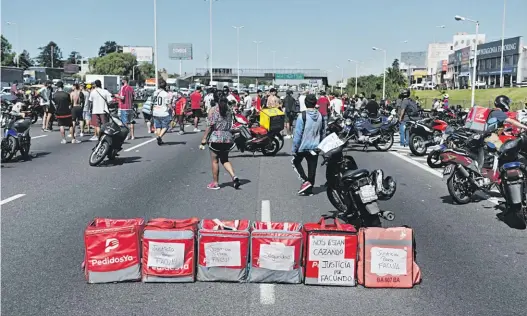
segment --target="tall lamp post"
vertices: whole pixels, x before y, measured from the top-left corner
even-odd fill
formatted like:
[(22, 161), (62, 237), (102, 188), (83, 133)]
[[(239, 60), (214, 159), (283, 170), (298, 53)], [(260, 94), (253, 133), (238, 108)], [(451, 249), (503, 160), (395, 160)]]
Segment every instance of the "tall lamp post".
[(209, 46), (210, 50), (209, 54), (210, 78), (211, 83), (213, 80), (213, 70), (212, 55), (213, 51), (212, 38), (213, 29), (212, 24), (212, 5), (213, 1), (219, 1), (217, 0), (205, 0), (203, 1), (208, 1), (210, 5), (209, 8)]
[(156, 91), (159, 87), (158, 80), (158, 59), (157, 40), (157, 8), (156, 4), (157, 0), (154, 0), (154, 57), (155, 77), (155, 81)]
[(259, 45), (264, 42), (260, 41), (254, 41), (252, 42), (256, 44), (256, 87), (258, 87), (258, 81), (259, 63)]
[(344, 75), (344, 67), (341, 67), (337, 65), (336, 68), (341, 70), (341, 81), (340, 86), (341, 94), (343, 93), (343, 89)]
[[(271, 52), (273, 55), (273, 73), (277, 74), (276, 73), (276, 55), (277, 51), (271, 51)], [(273, 78), (273, 87), (276, 83), (275, 78)], [(276, 76), (277, 75), (273, 76), (276, 77)]]
[[(503, 70), (504, 64), (503, 66), (504, 60), (504, 43), (505, 29), (506, 9), (506, 0), (504, 0), (503, 9), (502, 28), (502, 32), (501, 51), (501, 59), (500, 66), (501, 64), (500, 71), (500, 87), (503, 88), (504, 86), (504, 79)], [(476, 42), (478, 42), (478, 40), (476, 37)]]
[(348, 59), (348, 62), (352, 62), (355, 63), (355, 90), (354, 94), (357, 95), (358, 89), (358, 69), (359, 61), (354, 60), (350, 59)]
[(239, 39), (240, 29), (244, 28), (244, 26), (233, 26), (234, 29), (236, 29), (237, 35), (237, 84), (239, 90), (240, 88), (240, 56)]
[(386, 50), (384, 49), (379, 48), (375, 47), (372, 47), (373, 50), (378, 51), (383, 51), (384, 55), (383, 70), (383, 100), (387, 99), (386, 98), (386, 94), (385, 96), (386, 90)]
[(476, 79), (477, 57), (477, 40), (479, 36), (479, 21), (456, 15), (455, 18), (456, 21), (467, 21), (472, 22), (476, 24), (476, 42), (474, 45), (474, 53), (473, 66), (473, 70), (471, 82), (471, 88), (472, 92), (471, 99), (471, 106), (472, 108), (475, 104), (475, 93)]
[(14, 22), (9, 22), (9, 21), (5, 23), (8, 25), (13, 26), (15, 27), (16, 35), (16, 53), (15, 51), (16, 59), (16, 64), (18, 68), (19, 66), (19, 53), (20, 55), (19, 48), (19, 31), (18, 24)]

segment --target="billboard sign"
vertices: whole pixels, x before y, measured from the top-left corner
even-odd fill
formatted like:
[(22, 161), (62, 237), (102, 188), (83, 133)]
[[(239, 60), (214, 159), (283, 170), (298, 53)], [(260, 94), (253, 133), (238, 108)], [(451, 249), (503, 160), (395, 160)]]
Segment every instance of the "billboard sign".
[(170, 43), (168, 49), (169, 59), (174, 60), (192, 60), (193, 58), (192, 45), (191, 43)]
[[(501, 57), (502, 44), (501, 40), (497, 41), (478, 45), (478, 58), (492, 58)], [(513, 38), (509, 38), (505, 39), (503, 45), (504, 50), (504, 55), (514, 55), (519, 53), (520, 45), (520, 37)]]
[(275, 76), (275, 80), (304, 80), (304, 74), (298, 73), (288, 74), (284, 74), (276, 73)]
[(64, 73), (69, 74), (75, 74), (79, 72), (80, 70), (80, 66), (76, 64), (64, 64)]
[(129, 53), (136, 57), (137, 62), (152, 62), (153, 60), (153, 51), (152, 47), (127, 46), (123, 46), (123, 53)]

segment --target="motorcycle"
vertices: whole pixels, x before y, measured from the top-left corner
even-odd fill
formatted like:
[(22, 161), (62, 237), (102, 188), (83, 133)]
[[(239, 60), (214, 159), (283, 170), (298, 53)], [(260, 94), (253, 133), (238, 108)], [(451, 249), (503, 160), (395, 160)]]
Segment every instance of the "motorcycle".
[[(253, 113), (247, 117), (242, 114), (237, 107), (234, 108), (233, 125), (233, 130), (239, 130), (243, 126), (244, 126), (250, 129), (252, 128), (259, 127), (259, 124), (256, 119), (257, 117), (256, 111), (253, 110)], [(275, 137), (279, 143), (279, 152), (283, 147), (285, 142), (282, 133), (275, 133)], [(256, 129), (256, 130), (260, 135), (263, 131)], [(248, 134), (245, 135), (248, 137)]]
[[(110, 121), (102, 125), (97, 145), (92, 149), (92, 153), (90, 154), (89, 163), (90, 166), (98, 166), (107, 156), (110, 161), (115, 159), (118, 155), (118, 151), (122, 150), (122, 146), (129, 132), (128, 128), (121, 120), (117, 114), (115, 110), (108, 114), (110, 119)], [(130, 123), (135, 125), (135, 120)]]
[(428, 147), (440, 144), (442, 138), (442, 134), (448, 126), (448, 123), (443, 120), (427, 118), (429, 119), (425, 119), (416, 121), (408, 121), (407, 124), (408, 135), (410, 135), (409, 140), (409, 147), (412, 153), (416, 156), (425, 156)]
[(472, 132), (469, 130), (462, 128), (455, 130), (451, 127), (448, 127), (443, 133), (442, 138), (440, 144), (432, 147), (427, 157), (427, 164), (432, 168), (440, 168), (444, 166), (444, 164), (440, 158), (440, 154), (447, 149), (454, 149), (463, 147), (467, 139), (471, 136)]
[(3, 137), (1, 141), (1, 161), (2, 163), (10, 161), (19, 150), (25, 160), (29, 155), (31, 143), (30, 129), (31, 125), (31, 121), (25, 118), (21, 115), (17, 113), (12, 113), (4, 112), (2, 116), (6, 118), (6, 120)]
[(234, 136), (234, 142), (239, 151), (242, 152), (249, 151), (254, 153), (258, 151), (267, 156), (275, 156), (281, 149), (278, 136), (281, 131), (268, 131), (261, 127), (251, 127), (240, 125), (231, 130)]
[(377, 204), (377, 200), (382, 199), (390, 199), (395, 194), (396, 186), (395, 181), (390, 177), (384, 178), (381, 170), (376, 170), (371, 173), (363, 168), (359, 170), (353, 157), (347, 155), (343, 155), (343, 150), (347, 145), (349, 138), (335, 147), (324, 152), (322, 166), (327, 164), (326, 173), (326, 190), (327, 196), (330, 202), (337, 210), (339, 217), (358, 228), (363, 227), (381, 227), (381, 218), (391, 221), (395, 219), (395, 215), (390, 211), (381, 211)]
[(374, 145), (377, 150), (382, 151), (387, 151), (393, 146), (394, 138), (394, 133), (397, 120), (394, 116), (389, 117), (369, 118), (365, 112), (359, 115), (357, 111), (352, 114), (345, 113), (345, 118), (339, 116), (329, 122), (326, 134), (336, 133), (341, 139), (351, 139), (364, 146), (363, 150), (366, 150), (370, 144)]

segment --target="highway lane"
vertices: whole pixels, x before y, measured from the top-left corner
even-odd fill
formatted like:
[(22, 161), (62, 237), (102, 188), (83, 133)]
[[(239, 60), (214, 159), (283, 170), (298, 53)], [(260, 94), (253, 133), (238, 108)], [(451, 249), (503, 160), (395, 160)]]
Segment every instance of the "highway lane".
[[(232, 160), (237, 173), (244, 183), (239, 192), (228, 186), (218, 191), (209, 191), (205, 187), (211, 180), (208, 153), (197, 150), (201, 134), (183, 135), (169, 134), (166, 139), (169, 145), (159, 147), (153, 142), (121, 154), (124, 163), (94, 168), (88, 166), (88, 156), (93, 144), (62, 145), (54, 140), (49, 154), (29, 162), (14, 163), (2, 169), (2, 199), (17, 193), (26, 193), (24, 197), (2, 205), (2, 305), (4, 313), (14, 315), (190, 315), (205, 313), (220, 315), (288, 315), (292, 314), (331, 315), (351, 309), (361, 314), (424, 315), (521, 315), (525, 293), (527, 239), (524, 231), (512, 230), (496, 219), (495, 204), (485, 202), (461, 206), (450, 204), (445, 184), (437, 177), (389, 153), (367, 152), (351, 152), (361, 167), (383, 169), (398, 180), (398, 191), (392, 200), (381, 203), (382, 207), (396, 211), (396, 220), (388, 225), (408, 224), (416, 229), (418, 262), (423, 272), (424, 283), (411, 290), (382, 290), (307, 286), (210, 283), (180, 284), (150, 284), (132, 283), (101, 285), (86, 285), (80, 266), (83, 256), (82, 232), (86, 224), (95, 216), (118, 217), (208, 217), (261, 219), (261, 202), (269, 199), (271, 206), (271, 219), (277, 221), (314, 221), (332, 209), (321, 187), (325, 168), (319, 168), (315, 197), (296, 197), (299, 182), (291, 169), (288, 142), (280, 156), (268, 157), (245, 155), (234, 151)], [(130, 142), (125, 148), (148, 141), (144, 138)], [(230, 181), (222, 169), (221, 177), (224, 182)], [(138, 136), (148, 136), (142, 128)]]

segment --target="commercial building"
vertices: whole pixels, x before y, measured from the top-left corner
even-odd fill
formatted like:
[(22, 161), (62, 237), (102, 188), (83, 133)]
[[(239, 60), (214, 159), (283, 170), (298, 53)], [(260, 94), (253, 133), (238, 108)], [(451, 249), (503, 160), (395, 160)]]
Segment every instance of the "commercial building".
[[(452, 45), (452, 51), (456, 51), (463, 48), (470, 46), (473, 46), (476, 42), (476, 35), (474, 34), (470, 34), (462, 32), (458, 33), (457, 33), (453, 36)], [(485, 43), (486, 35), (484, 34), (478, 34), (477, 38), (478, 40), (477, 41), (478, 45), (483, 44)]]
[(400, 69), (405, 73), (409, 80), (409, 83), (420, 83), (427, 75), (426, 67), (427, 59), (427, 51), (422, 51), (420, 52), (402, 52), (400, 59)]
[(437, 69), (438, 71), (437, 64), (443, 60), (448, 60), (448, 56), (452, 53), (452, 47), (453, 49), (452, 43), (431, 43), (428, 45), (427, 58), (427, 69), (428, 75), (430, 80), (435, 83), (441, 83), (437, 81)]

